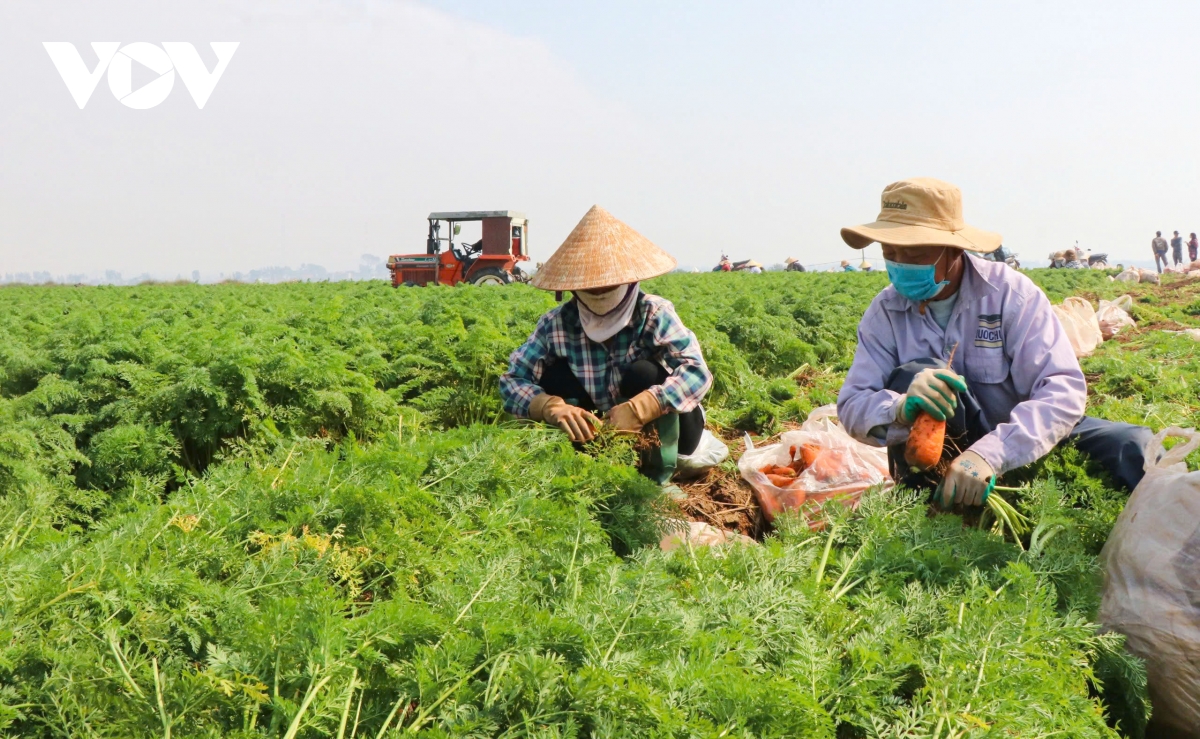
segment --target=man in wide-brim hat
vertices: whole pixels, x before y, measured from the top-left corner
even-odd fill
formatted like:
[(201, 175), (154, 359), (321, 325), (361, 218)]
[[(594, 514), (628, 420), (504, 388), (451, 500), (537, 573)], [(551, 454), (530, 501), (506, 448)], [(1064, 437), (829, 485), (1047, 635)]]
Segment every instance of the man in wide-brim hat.
[(704, 435), (704, 415), (700, 403), (713, 382), (695, 335), (682, 323), (669, 300), (642, 292), (639, 281), (667, 273), (676, 267), (675, 259), (599, 206), (593, 206), (531, 281), (532, 286), (555, 292), (571, 291), (573, 298), (545, 314), (528, 340), (511, 355), (509, 368), (499, 381), (505, 410), (514, 415), (556, 425), (577, 443), (591, 440), (600, 421), (595, 414), (604, 412), (604, 421), (620, 431), (636, 432), (661, 419), (669, 422), (658, 425), (667, 477), (674, 465), (673, 454), (691, 455)]
[[(890, 184), (883, 190), (881, 211), (875, 223), (841, 229), (842, 240), (855, 249), (880, 242), (891, 284), (875, 297), (859, 325), (856, 355), (838, 398), (839, 419), (853, 436), (868, 443), (887, 444), (894, 478), (912, 485), (930, 481), (912, 477), (902, 457), (910, 426), (920, 410), (947, 422), (947, 433), (964, 452), (954, 457), (940, 487), (942, 505), (984, 503), (997, 475), (1040, 459), (1066, 437), (1102, 465), (1118, 483), (1132, 490), (1143, 474), (1143, 447), (1151, 435), (1149, 428), (1085, 417), (1086, 382), (1068, 338), (1044, 293), (1021, 273), (1004, 264), (971, 256), (990, 253), (1001, 247), (1001, 235), (970, 227), (963, 220), (960, 189), (933, 178), (914, 178)], [(953, 367), (945, 366), (953, 350)]]

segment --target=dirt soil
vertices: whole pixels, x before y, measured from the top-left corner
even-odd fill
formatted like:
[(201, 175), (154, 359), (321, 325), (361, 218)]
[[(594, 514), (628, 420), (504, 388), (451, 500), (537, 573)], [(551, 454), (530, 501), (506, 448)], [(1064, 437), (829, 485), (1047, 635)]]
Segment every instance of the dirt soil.
[[(710, 471), (697, 480), (677, 484), (687, 495), (686, 499), (678, 502), (680, 507), (689, 520), (706, 523), (728, 531), (732, 531), (760, 540), (769, 528), (750, 487), (737, 472), (726, 472), (718, 468)], [(651, 428), (639, 435), (634, 447), (644, 462), (649, 454), (659, 448), (659, 440), (655, 429)], [(735, 456), (740, 456), (736, 451), (741, 445), (741, 432), (728, 430), (724, 433), (714, 429), (709, 429), (722, 437)]]
[[(737, 471), (727, 472), (717, 468), (700, 479), (679, 485), (689, 497), (679, 505), (690, 520), (702, 522), (727, 530), (743, 534), (760, 541), (771, 528), (760, 508), (749, 484), (745, 482)], [(744, 431), (731, 428), (708, 427), (710, 431), (727, 444), (730, 450), (730, 459), (736, 462), (744, 449)], [(779, 433), (800, 428), (800, 423), (784, 422)], [(778, 434), (756, 441), (758, 445), (772, 443), (778, 439)]]
[(737, 532), (758, 540), (762, 539), (768, 529), (768, 525), (748, 484), (735, 472), (727, 472), (718, 468), (710, 471), (701, 479), (679, 485), (688, 497), (678, 504), (690, 520), (704, 522), (723, 529)]
[(1153, 331), (1182, 331), (1191, 327), (1169, 320), (1168, 321), (1150, 322), (1139, 324), (1136, 329), (1127, 330), (1123, 330), (1111, 339), (1120, 343), (1125, 343), (1136, 340), (1146, 338), (1146, 333)]

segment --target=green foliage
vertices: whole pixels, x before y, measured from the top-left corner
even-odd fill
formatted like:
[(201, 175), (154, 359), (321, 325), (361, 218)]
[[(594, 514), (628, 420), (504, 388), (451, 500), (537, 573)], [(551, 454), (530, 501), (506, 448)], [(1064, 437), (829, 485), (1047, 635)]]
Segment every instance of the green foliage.
[[(810, 408), (791, 402), (796, 392), (784, 390), (793, 374), (804, 367), (825, 367), (844, 372), (849, 366), (856, 343), (857, 323), (866, 305), (887, 283), (885, 275), (864, 273), (823, 274), (786, 272), (761, 274), (681, 274), (646, 282), (646, 289), (672, 300), (685, 323), (697, 334), (714, 377), (711, 419), (720, 424), (751, 431), (776, 431), (782, 421), (802, 421)], [(836, 400), (836, 385), (833, 394), (823, 393), (822, 404)]]
[[(924, 499), (902, 490), (870, 494), (819, 534), (788, 518), (759, 546), (660, 553), (654, 545), (673, 521), (671, 503), (632, 469), (629, 443), (606, 437), (580, 455), (553, 430), (504, 420), (495, 390), (497, 375), (553, 298), (528, 288), (395, 290), (379, 284), (102, 288), (4, 288), (0, 294), (0, 509), (0, 730), (21, 736), (336, 736), (420, 733), (430, 736), (794, 736), (839, 737), (978, 736), (1141, 737), (1148, 713), (1144, 672), (1115, 636), (1097, 630), (1098, 552), (1125, 500), (1087, 458), (1065, 447), (1011, 479), (1028, 486), (1011, 500), (1036, 526), (1022, 547), (949, 514), (930, 516)], [(699, 337), (717, 380), (707, 405), (718, 424), (766, 433), (833, 400), (853, 353), (858, 317), (886, 280), (879, 274), (670, 275), (646, 286), (670, 299)], [(1187, 337), (1152, 333), (1105, 345), (1084, 364), (1092, 383), (1091, 412), (1120, 420), (1195, 424), (1195, 352)], [(1121, 294), (1101, 273), (1034, 271), (1051, 294)], [(1135, 285), (1165, 320), (1186, 322), (1189, 293)]]

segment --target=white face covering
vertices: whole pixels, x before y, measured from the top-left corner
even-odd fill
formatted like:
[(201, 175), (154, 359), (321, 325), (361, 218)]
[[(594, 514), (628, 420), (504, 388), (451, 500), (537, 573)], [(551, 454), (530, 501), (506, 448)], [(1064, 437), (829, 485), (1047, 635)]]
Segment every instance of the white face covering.
[(583, 329), (588, 338), (596, 342), (604, 342), (613, 336), (628, 324), (636, 307), (639, 283), (633, 283), (627, 286), (621, 286), (602, 294), (596, 295), (581, 291), (574, 292)]
[(595, 294), (584, 291), (578, 291), (573, 294), (586, 306), (590, 312), (597, 316), (603, 316), (615, 310), (627, 296), (627, 286), (617, 286), (599, 294)]

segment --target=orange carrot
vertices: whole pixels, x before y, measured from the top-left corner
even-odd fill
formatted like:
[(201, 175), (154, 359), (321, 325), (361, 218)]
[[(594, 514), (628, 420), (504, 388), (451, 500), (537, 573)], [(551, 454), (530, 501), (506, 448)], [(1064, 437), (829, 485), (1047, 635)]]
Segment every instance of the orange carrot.
[(787, 477), (795, 477), (798, 473), (790, 467), (782, 466), (776, 466), (771, 470), (770, 474)]
[[(929, 470), (940, 462), (945, 442), (946, 421), (938, 421), (922, 410), (914, 420), (905, 449), (905, 462), (921, 471)], [(947, 368), (952, 367), (953, 358), (957, 348), (957, 343), (950, 353)]]
[(850, 465), (850, 460), (846, 450), (839, 448), (830, 448), (822, 451), (811, 466), (810, 471), (819, 482), (830, 482), (845, 475)]
[(918, 415), (911, 428), (909, 436), (905, 449), (905, 462), (922, 471), (927, 470), (937, 465), (941, 459), (945, 440), (946, 422), (936, 420), (922, 410)]
[(773, 485), (780, 488), (786, 488), (796, 482), (796, 479), (792, 477), (788, 477), (772, 474), (767, 474), (768, 481)]
[(822, 448), (816, 444), (806, 443), (800, 447), (800, 453), (802, 461), (805, 467), (811, 466), (821, 454)]

